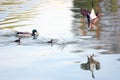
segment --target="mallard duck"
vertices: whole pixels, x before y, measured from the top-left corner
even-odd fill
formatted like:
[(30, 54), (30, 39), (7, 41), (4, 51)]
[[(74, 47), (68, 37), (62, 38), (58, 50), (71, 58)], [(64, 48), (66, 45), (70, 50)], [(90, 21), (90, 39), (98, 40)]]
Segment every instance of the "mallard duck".
[(33, 39), (37, 39), (38, 35), (39, 35), (36, 29), (34, 29), (33, 28), (32, 33), (26, 32), (20, 32), (16, 31), (16, 36), (19, 37), (31, 37), (32, 35)]

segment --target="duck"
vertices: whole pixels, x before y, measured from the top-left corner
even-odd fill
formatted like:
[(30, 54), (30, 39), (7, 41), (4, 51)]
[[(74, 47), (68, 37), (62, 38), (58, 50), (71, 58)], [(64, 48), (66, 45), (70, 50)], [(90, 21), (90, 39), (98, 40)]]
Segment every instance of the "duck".
[(33, 39), (37, 39), (38, 35), (39, 35), (36, 29), (34, 29), (33, 28), (32, 33), (26, 32), (22, 32), (16, 31), (16, 36), (19, 37), (33, 37)]

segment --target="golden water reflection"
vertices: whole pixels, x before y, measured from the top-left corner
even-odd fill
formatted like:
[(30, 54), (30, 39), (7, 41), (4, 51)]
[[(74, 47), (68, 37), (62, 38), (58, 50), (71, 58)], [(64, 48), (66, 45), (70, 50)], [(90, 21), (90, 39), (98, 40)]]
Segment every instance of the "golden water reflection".
[(1, 10), (0, 14), (3, 15), (0, 19), (0, 27), (1, 29), (6, 28), (11, 28), (15, 30), (22, 31), (30, 31), (35, 28), (36, 29), (40, 32), (41, 32), (40, 36), (51, 37), (57, 37), (61, 38), (64, 33), (65, 38), (66, 37), (71, 37), (72, 35), (72, 33), (70, 31), (71, 28), (70, 28), (72, 21), (72, 12), (70, 10), (72, 6), (72, 0), (39, 0), (7, 0), (3, 0), (5, 1), (0, 1), (1, 7), (0, 5), (0, 10)]
[(81, 18), (80, 21), (81, 25), (80, 23), (80, 33), (84, 36), (86, 36), (90, 34), (88, 33), (93, 33), (93, 31), (96, 38), (97, 39), (98, 39), (99, 41), (100, 37), (101, 26), (98, 25), (100, 24), (98, 23), (94, 25), (96, 29), (94, 30), (88, 30), (88, 28), (86, 28), (87, 25), (85, 21), (85, 18)]
[(17, 0), (19, 1), (15, 0), (2, 0), (4, 1), (0, 1), (1, 6), (0, 9), (3, 11), (0, 11), (1, 15), (3, 15), (3, 17), (0, 17), (4, 19), (0, 20), (0, 26), (1, 24), (0, 28), (14, 28), (18, 26), (18, 27), (23, 26), (25, 26), (31, 23), (27, 23), (25, 22), (29, 20), (29, 19), (34, 17), (37, 10), (32, 9), (32, 5), (31, 4), (32, 0)]

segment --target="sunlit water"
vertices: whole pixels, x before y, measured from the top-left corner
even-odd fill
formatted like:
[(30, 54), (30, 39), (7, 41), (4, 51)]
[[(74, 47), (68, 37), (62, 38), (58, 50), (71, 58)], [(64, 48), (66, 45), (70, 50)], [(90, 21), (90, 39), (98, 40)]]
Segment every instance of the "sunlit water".
[[(116, 80), (120, 78), (119, 76), (120, 72), (119, 70), (120, 64), (119, 59), (120, 61), (119, 52), (120, 54), (119, 47), (119, 39), (118, 34), (116, 30), (119, 30), (119, 25), (117, 21), (118, 21), (113, 14), (107, 15), (106, 11), (103, 6), (102, 9), (102, 15), (103, 15), (100, 22), (100, 25), (102, 29), (101, 32), (98, 28), (97, 32), (93, 31), (89, 31), (88, 29), (81, 29), (82, 24), (80, 23), (81, 19), (77, 19), (73, 17), (75, 13), (70, 10), (74, 7), (73, 6), (72, 0), (0, 0), (0, 36), (0, 52), (1, 50), (0, 57), (0, 80), (66, 80), (93, 80), (91, 79), (100, 80)], [(21, 44), (19, 45), (13, 41), (17, 39), (15, 31), (25, 31), (30, 32), (34, 29), (38, 29), (36, 30), (40, 33), (38, 39), (34, 40), (31, 38), (22, 38), (21, 40)], [(94, 54), (94, 65), (96, 61), (100, 63), (98, 66), (101, 68), (97, 69), (85, 69), (85, 65), (89, 65), (87, 62), (87, 56), (92, 55)], [(51, 44), (45, 43), (51, 39), (55, 39), (55, 43)], [(101, 5), (105, 5), (104, 1)], [(112, 54), (110, 55), (103, 55), (105, 54)], [(116, 25), (116, 28), (112, 27)], [(110, 35), (116, 35), (111, 37)], [(84, 64), (84, 67), (82, 67), (82, 64)], [(114, 31), (108, 31), (110, 30), (108, 29), (112, 30)], [(114, 18), (113, 22), (111, 19), (113, 19)], [(116, 23), (117, 24), (113, 24), (111, 23)], [(108, 9), (108, 13), (110, 13), (109, 11)], [(103, 54), (100, 53), (105, 53)]]
[[(61, 38), (70, 37), (71, 35), (71, 33), (69, 32), (71, 28), (70, 29), (72, 18), (72, 13), (69, 9), (73, 6), (71, 6), (72, 4), (71, 0), (67, 0), (63, 1), (59, 0), (60, 1), (50, 0), (22, 0), (15, 3), (18, 3), (16, 4), (15, 4), (10, 1), (11, 4), (3, 5), (3, 10), (7, 8), (8, 8), (7, 12), (6, 10), (2, 12), (1, 11), (1, 16), (3, 13), (3, 18), (4, 20), (0, 19), (2, 20), (1, 24), (4, 24), (0, 26), (3, 27), (15, 27), (14, 30), (21, 31), (28, 31), (30, 32), (33, 28), (37, 29), (40, 34), (40, 36), (48, 37), (53, 38)], [(64, 37), (63, 35), (64, 33)], [(6, 2), (7, 4), (7, 1)]]

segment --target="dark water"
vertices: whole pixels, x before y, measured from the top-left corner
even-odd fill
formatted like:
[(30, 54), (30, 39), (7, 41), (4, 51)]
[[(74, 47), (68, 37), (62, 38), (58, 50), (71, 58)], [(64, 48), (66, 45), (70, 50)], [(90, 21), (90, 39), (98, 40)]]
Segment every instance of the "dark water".
[[(118, 15), (119, 9), (118, 7), (118, 11), (111, 11), (112, 9), (108, 3), (110, 4), (109, 0), (103, 0), (100, 4), (102, 16), (98, 24), (96, 23), (97, 29), (92, 31), (88, 29), (84, 18), (79, 17), (75, 17), (76, 14), (81, 16), (79, 12), (78, 13), (71, 11), (74, 9), (79, 9), (74, 7), (72, 0), (1, 0), (0, 3), (0, 40), (0, 52), (1, 50), (0, 57), (0, 80), (66, 80), (94, 80), (92, 79), (99, 80), (118, 80), (120, 72), (119, 68), (120, 66), (120, 42), (119, 33), (120, 35), (119, 28), (120, 30), (119, 24), (120, 26)], [(19, 45), (13, 41), (18, 38), (15, 35), (15, 31), (26, 31), (30, 32), (34, 28), (38, 30), (39, 36), (37, 40), (33, 40), (32, 38), (21, 38), (21, 45)], [(51, 44), (46, 43), (46, 41), (49, 41), (52, 37), (55, 41), (55, 43)]]

